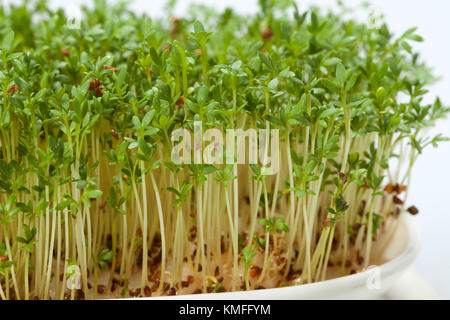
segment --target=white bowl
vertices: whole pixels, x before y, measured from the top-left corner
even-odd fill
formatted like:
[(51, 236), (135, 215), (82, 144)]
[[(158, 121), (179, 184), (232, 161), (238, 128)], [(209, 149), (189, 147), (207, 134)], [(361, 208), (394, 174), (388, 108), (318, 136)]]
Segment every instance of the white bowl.
[(321, 299), (325, 300), (334, 299), (379, 299), (400, 279), (403, 274), (411, 265), (418, 254), (420, 247), (419, 236), (411, 217), (407, 214), (403, 214), (400, 219), (398, 228), (394, 236), (385, 251), (384, 258), (390, 260), (378, 267), (369, 268), (367, 271), (326, 281), (311, 284), (279, 288), (259, 290), (234, 292), (173, 296), (169, 297), (145, 298), (143, 299), (175, 299), (198, 300), (294, 300), (304, 299), (309, 300)]

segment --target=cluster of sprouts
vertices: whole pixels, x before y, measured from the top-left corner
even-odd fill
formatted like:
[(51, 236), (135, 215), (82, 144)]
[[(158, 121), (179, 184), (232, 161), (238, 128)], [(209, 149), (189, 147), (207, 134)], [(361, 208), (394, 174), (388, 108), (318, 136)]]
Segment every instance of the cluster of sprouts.
[[(0, 299), (86, 299), (112, 296), (135, 297), (260, 289), (310, 283), (363, 270), (376, 260), (395, 231), (399, 216), (405, 211), (416, 214), (416, 207), (404, 207), (413, 165), (424, 147), (446, 139), (426, 136), (422, 132), (449, 111), (438, 99), (433, 105), (422, 102), (432, 77), (410, 45), (412, 41), (422, 41), (413, 28), (395, 37), (384, 24), (374, 29), (337, 13), (321, 14), (319, 10), (300, 11), (292, 1), (261, 0), (261, 12), (243, 17), (228, 9), (221, 13), (199, 5), (187, 17), (157, 20), (131, 11), (121, 4), (112, 6), (100, 0), (90, 9), (84, 8), (79, 30), (70, 26), (63, 10), (51, 11), (42, 0), (0, 9)], [(203, 129), (279, 129), (279, 171), (268, 175), (259, 164), (177, 164), (172, 161), (173, 131), (182, 128), (193, 132), (194, 121), (201, 121)]]

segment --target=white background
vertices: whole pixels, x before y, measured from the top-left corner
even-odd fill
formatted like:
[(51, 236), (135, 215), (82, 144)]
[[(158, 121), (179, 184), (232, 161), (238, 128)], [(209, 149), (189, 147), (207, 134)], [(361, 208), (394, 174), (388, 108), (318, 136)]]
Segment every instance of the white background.
[[(414, 270), (435, 290), (440, 298), (450, 299), (450, 200), (450, 169), (450, 143), (440, 145), (439, 149), (427, 149), (418, 161), (413, 172), (413, 179), (408, 202), (417, 206), (421, 212), (416, 219), (422, 238), (422, 251), (414, 266)], [(390, 27), (397, 35), (413, 26), (419, 27), (418, 31), (427, 41), (414, 46), (421, 52), (423, 60), (434, 69), (435, 73), (443, 79), (431, 87), (429, 101), (436, 95), (440, 96), (446, 105), (450, 105), (450, 0), (374, 0), (370, 3), (376, 6), (383, 12)], [(237, 12), (248, 13), (255, 12), (258, 8), (258, 0), (205, 0), (201, 1), (179, 0), (176, 9), (176, 15), (183, 15), (189, 3), (193, 2), (210, 4), (219, 9), (232, 6)], [(160, 16), (166, 0), (135, 0), (131, 6), (138, 12), (145, 12), (153, 16)], [(311, 4), (325, 8), (335, 8), (336, 0), (323, 0), (317, 1), (307, 0), (297, 1), (302, 9)], [(440, 121), (434, 132), (441, 132), (450, 137), (450, 120)], [(61, 0), (54, 0), (50, 2), (57, 6), (70, 7), (74, 10), (73, 6), (79, 3), (89, 3), (89, 1), (78, 0), (69, 2)], [(355, 6), (364, 2), (360, 0), (346, 0), (346, 5)], [(8, 2), (21, 2), (17, 0)]]

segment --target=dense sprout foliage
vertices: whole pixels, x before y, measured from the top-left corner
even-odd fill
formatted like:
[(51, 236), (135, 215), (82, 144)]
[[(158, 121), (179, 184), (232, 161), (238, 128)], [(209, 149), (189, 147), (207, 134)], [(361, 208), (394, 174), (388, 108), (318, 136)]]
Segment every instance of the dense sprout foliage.
[[(51, 11), (42, 0), (0, 10), (0, 142), (0, 299), (92, 298), (101, 295), (142, 296), (257, 289), (313, 282), (362, 270), (376, 260), (391, 237), (403, 210), (412, 167), (424, 147), (446, 139), (423, 135), (423, 131), (448, 112), (438, 99), (433, 105), (422, 102), (432, 77), (411, 47), (411, 41), (422, 41), (413, 28), (395, 38), (386, 25), (376, 29), (334, 13), (322, 14), (317, 10), (300, 11), (289, 1), (262, 0), (260, 13), (243, 17), (228, 9), (220, 13), (205, 7), (194, 7), (190, 17), (157, 20), (131, 12), (125, 6), (96, 1), (93, 9), (84, 9), (80, 29), (71, 29), (63, 10)], [(172, 132), (180, 127), (192, 130), (194, 120), (202, 121), (204, 130), (209, 128), (280, 129), (280, 171), (274, 175), (266, 175), (259, 165), (175, 165), (171, 160)], [(67, 285), (80, 278), (80, 288)], [(413, 206), (407, 211), (418, 213)]]

